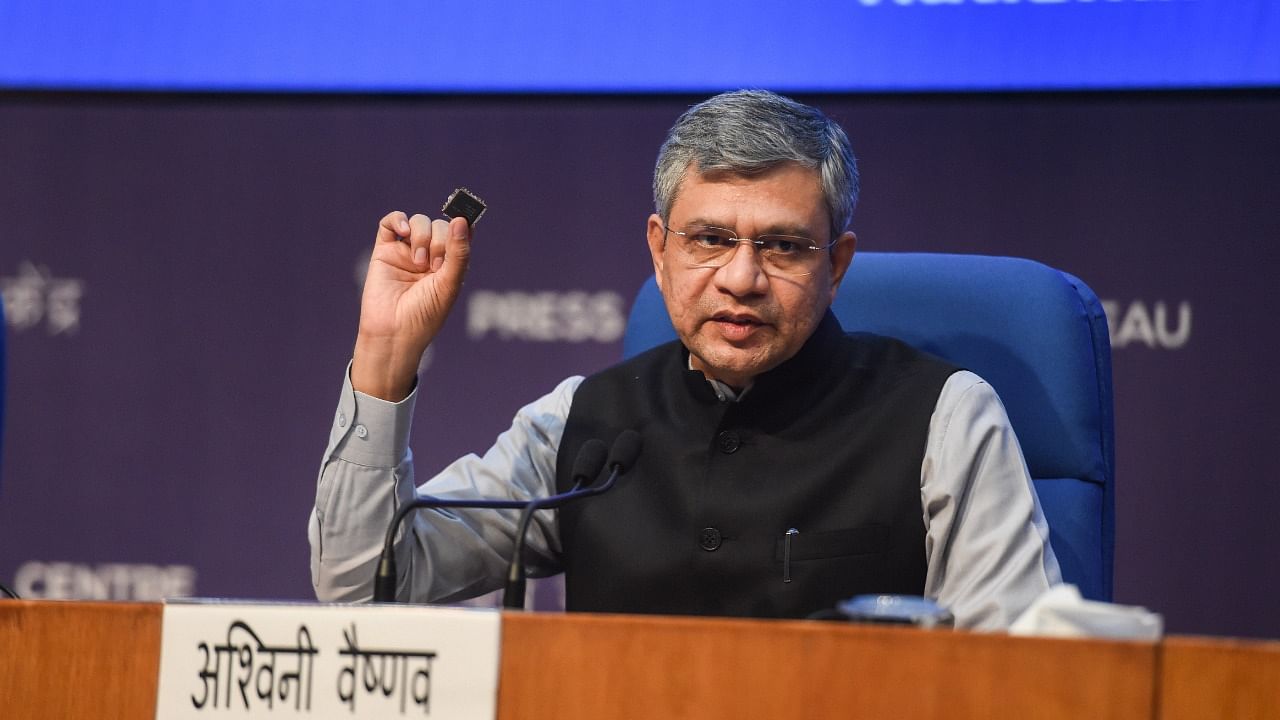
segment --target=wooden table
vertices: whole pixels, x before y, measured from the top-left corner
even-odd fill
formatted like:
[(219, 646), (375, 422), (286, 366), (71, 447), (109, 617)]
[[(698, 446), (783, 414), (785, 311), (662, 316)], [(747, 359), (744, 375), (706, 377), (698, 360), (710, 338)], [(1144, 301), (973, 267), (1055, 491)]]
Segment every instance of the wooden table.
[[(827, 623), (607, 615), (507, 613), (503, 620), (498, 716), (515, 720), (633, 718), (665, 720), (879, 718), (1280, 718), (1280, 643), (1173, 637), (1159, 643), (1043, 639)], [(30, 718), (149, 718), (154, 717), (162, 604), (6, 601), (0, 603), (0, 717), (16, 720)]]

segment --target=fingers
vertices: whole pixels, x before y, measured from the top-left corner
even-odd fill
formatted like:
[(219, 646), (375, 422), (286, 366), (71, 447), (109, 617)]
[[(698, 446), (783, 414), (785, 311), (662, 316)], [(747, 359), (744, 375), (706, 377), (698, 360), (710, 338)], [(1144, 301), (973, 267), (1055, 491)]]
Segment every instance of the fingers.
[[(417, 272), (436, 272), (445, 267), (446, 259), (450, 259), (451, 271), (459, 273), (464, 270), (469, 253), (470, 228), (465, 218), (455, 218), (451, 221), (440, 219), (434, 220), (420, 213), (407, 218), (404, 212), (394, 211), (383, 217), (378, 225), (376, 243), (403, 242), (408, 245), (410, 261)], [(458, 263), (451, 262), (454, 257), (458, 259)]]
[(393, 211), (384, 216), (380, 221), (375, 240), (376, 243), (397, 241), (410, 235), (410, 229), (408, 219), (405, 213), (400, 211)]
[(440, 271), (446, 264), (447, 258), (452, 266), (453, 253), (458, 252), (458, 259), (464, 263), (468, 253), (469, 227), (465, 218), (456, 218), (451, 221), (440, 219), (432, 220), (426, 216), (418, 214), (409, 218), (411, 255), (414, 265), (420, 270)]
[(441, 219), (437, 219), (431, 222), (431, 238), (428, 248), (428, 255), (431, 272), (438, 272), (445, 262), (447, 244), (450, 230), (448, 221)]
[(430, 247), (432, 239), (432, 223), (429, 217), (421, 214), (416, 214), (408, 219), (410, 230), (407, 238), (410, 250), (410, 258), (417, 271), (424, 271), (428, 268)]

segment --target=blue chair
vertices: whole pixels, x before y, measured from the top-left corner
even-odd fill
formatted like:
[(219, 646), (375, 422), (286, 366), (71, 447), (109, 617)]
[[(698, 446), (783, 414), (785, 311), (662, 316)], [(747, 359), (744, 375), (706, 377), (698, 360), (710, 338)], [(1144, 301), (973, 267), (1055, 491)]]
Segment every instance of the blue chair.
[[(857, 254), (832, 308), (846, 331), (867, 331), (896, 337), (982, 375), (1000, 394), (1021, 444), (1050, 529), (1051, 541), (1066, 581), (1077, 585), (1086, 597), (1109, 601), (1112, 596), (1114, 537), (1114, 429), (1110, 346), (1105, 314), (1095, 294), (1078, 278), (1030, 260), (987, 256), (870, 252)], [(639, 290), (623, 339), (626, 358), (676, 337), (652, 277)]]

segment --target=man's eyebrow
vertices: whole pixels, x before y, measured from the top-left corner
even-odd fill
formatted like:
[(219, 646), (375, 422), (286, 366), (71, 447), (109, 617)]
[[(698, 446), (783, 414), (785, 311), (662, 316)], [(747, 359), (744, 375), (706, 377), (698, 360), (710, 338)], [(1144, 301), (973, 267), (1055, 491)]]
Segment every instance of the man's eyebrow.
[[(809, 238), (813, 238), (813, 233), (809, 226), (780, 223), (768, 226), (758, 235), (785, 235)], [(686, 222), (686, 227), (700, 226), (713, 227), (730, 230), (738, 235), (738, 231), (732, 225), (702, 217), (696, 217)]]
[(686, 222), (686, 226), (690, 227), (695, 226), (706, 226), (732, 230), (731, 226), (722, 222), (702, 217), (696, 217)]
[(813, 232), (808, 226), (800, 225), (793, 225), (779, 224), (770, 226), (764, 231), (759, 234), (764, 235), (785, 235), (809, 238), (813, 238)]

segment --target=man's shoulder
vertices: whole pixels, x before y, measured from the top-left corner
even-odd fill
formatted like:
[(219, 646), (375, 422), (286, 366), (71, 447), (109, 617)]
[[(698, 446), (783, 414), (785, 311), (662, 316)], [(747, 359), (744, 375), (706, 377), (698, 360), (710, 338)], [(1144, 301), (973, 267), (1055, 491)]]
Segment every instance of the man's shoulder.
[(942, 372), (949, 375), (963, 368), (947, 360), (895, 337), (862, 331), (844, 333), (842, 351), (848, 355), (849, 362), (853, 367), (876, 368), (893, 368), (905, 371), (929, 371)]

